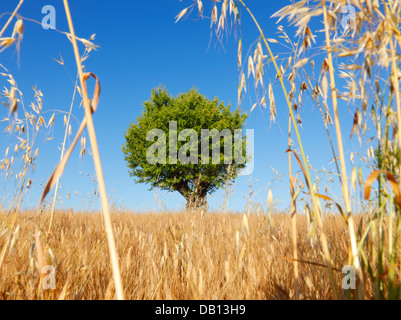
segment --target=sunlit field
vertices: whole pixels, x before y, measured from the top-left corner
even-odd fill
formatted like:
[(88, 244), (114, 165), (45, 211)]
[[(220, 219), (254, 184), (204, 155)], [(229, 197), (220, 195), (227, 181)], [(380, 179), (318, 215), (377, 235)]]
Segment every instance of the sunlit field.
[[(249, 300), (278, 299), (295, 299), (291, 239), (290, 218), (286, 215), (272, 215), (270, 225), (266, 216), (251, 214), (248, 219), (248, 224), (244, 224), (243, 217), (237, 214), (201, 213), (158, 213), (138, 214), (126, 212), (112, 215), (121, 268), (122, 280), (125, 285), (124, 294), (127, 299), (177, 299), (182, 300), (193, 299), (220, 300), (245, 299)], [(114, 299), (114, 287), (108, 262), (108, 251), (99, 213), (57, 212), (52, 236), (48, 240), (43, 233), (35, 241), (35, 228), (46, 228), (49, 218), (45, 215), (21, 214), (16, 221), (17, 229), (7, 250), (0, 279), (1, 299)], [(305, 215), (298, 219), (298, 250), (302, 261), (299, 265), (300, 278), (299, 283), (300, 299), (332, 299), (332, 290), (326, 284), (329, 280), (321, 254), (322, 249)], [(348, 242), (341, 217), (327, 216), (323, 217), (333, 261), (336, 283), (342, 298), (347, 298), (342, 291), (342, 266), (349, 264)], [(56, 289), (43, 292), (39, 287), (38, 261), (56, 266)], [(367, 292), (367, 298), (373, 298), (370, 283)], [(4, 246), (6, 238), (2, 236), (0, 244)], [(39, 244), (42, 252), (36, 253), (35, 249)], [(2, 221), (7, 217), (3, 214)]]

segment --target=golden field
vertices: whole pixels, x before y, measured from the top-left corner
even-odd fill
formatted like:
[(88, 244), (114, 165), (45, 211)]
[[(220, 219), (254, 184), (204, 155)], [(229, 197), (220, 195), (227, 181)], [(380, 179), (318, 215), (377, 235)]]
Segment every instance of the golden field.
[[(268, 216), (252, 214), (248, 215), (248, 225), (244, 220), (244, 214), (190, 213), (150, 213), (146, 214), (114, 213), (112, 217), (120, 262), (125, 299), (132, 299), (294, 299), (294, 279), (293, 262), (288, 259), (292, 254), (290, 215), (282, 214), (272, 215), (270, 226)], [(53, 229), (49, 237), (45, 236), (49, 221), (48, 214), (35, 215), (31, 213), (20, 214), (16, 219), (14, 231), (11, 236), (5, 231), (1, 232), (0, 249), (5, 246), (7, 235), (11, 237), (2, 266), (0, 278), (0, 299), (113, 299), (115, 294), (105, 233), (101, 213), (86, 213), (56, 212)], [(298, 220), (298, 249), (300, 281), (299, 286), (300, 299), (332, 299), (330, 281), (319, 242), (314, 236), (308, 237), (308, 223), (305, 215), (299, 215)], [(335, 279), (341, 294), (342, 268), (349, 263), (347, 229), (341, 216), (326, 216), (323, 220), (335, 269)], [(42, 290), (38, 265), (44, 263), (56, 267), (56, 289)], [(1, 227), (13, 217), (2, 214), (0, 218)], [(37, 251), (42, 251), (44, 262), (38, 262), (41, 258)], [(40, 241), (35, 240), (36, 225)], [(367, 291), (367, 298), (373, 293)]]

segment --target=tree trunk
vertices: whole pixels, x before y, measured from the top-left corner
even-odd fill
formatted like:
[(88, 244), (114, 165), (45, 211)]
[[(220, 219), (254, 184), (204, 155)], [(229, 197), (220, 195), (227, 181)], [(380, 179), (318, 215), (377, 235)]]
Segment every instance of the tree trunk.
[(207, 209), (208, 206), (207, 201), (207, 195), (197, 194), (191, 194), (185, 197), (187, 201), (186, 208), (187, 210), (200, 209), (202, 208)]

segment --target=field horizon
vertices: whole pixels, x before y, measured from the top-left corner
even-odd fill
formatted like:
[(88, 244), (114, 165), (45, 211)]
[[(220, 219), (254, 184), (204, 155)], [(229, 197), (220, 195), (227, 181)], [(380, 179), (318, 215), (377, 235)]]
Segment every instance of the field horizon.
[[(295, 299), (293, 270), (290, 215), (284, 214), (261, 215), (253, 212), (244, 218), (244, 214), (223, 214), (198, 212), (157, 213), (141, 214), (129, 212), (111, 214), (115, 234), (126, 299), (139, 300), (236, 300)], [(49, 221), (49, 213), (26, 212), (19, 214), (15, 223), (16, 227), (4, 261), (0, 279), (1, 299), (70, 299), (75, 300), (114, 299), (114, 288), (109, 262), (104, 228), (100, 217), (102, 213), (86, 212), (76, 213), (57, 211), (54, 217), (54, 226), (50, 235), (46, 234)], [(306, 215), (299, 215), (298, 220), (298, 249), (301, 254), (299, 260), (299, 299), (332, 299), (330, 281), (317, 235), (308, 224)], [(343, 276), (341, 269), (349, 263), (348, 244), (345, 225), (340, 215), (324, 215), (323, 220), (333, 259), (336, 283), (345, 300), (345, 292), (341, 291)], [(56, 282), (53, 290), (38, 290), (40, 282), (44, 280), (39, 273), (39, 262), (55, 267)], [(5, 243), (7, 235), (6, 220), (12, 217), (2, 213), (0, 217), (2, 227), (0, 246)], [(44, 256), (36, 258), (35, 250), (39, 245)], [(372, 297), (372, 292), (367, 292), (367, 297)], [(351, 291), (351, 297), (356, 293)]]

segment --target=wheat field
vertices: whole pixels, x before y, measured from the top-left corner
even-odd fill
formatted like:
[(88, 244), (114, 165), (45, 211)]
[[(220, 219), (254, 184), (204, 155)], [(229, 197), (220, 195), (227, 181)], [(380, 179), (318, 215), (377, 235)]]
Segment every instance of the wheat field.
[[(124, 294), (127, 299), (186, 300), (191, 299), (222, 300), (245, 299), (249, 300), (274, 299), (294, 299), (293, 261), (289, 259), (292, 251), (289, 215), (273, 214), (270, 225), (266, 215), (251, 214), (246, 225), (241, 214), (163, 213), (136, 214), (127, 212), (112, 214), (120, 260), (122, 280), (125, 285)], [(104, 235), (104, 230), (99, 213), (56, 212), (53, 233), (47, 239), (45, 230), (49, 219), (48, 214), (34, 215), (28, 212), (18, 216), (16, 223), (18, 232), (9, 245), (0, 278), (0, 299), (113, 299), (115, 293), (108, 258), (107, 245)], [(320, 245), (315, 236), (309, 234), (306, 216), (299, 216), (299, 248), (300, 299), (332, 299), (332, 293)], [(340, 270), (349, 260), (346, 231), (341, 217), (325, 216), (324, 221), (334, 266), (338, 266), (335, 276), (339, 291), (343, 275)], [(56, 271), (56, 288), (52, 290), (41, 290), (38, 260), (34, 248), (39, 243), (35, 240), (36, 226), (40, 226), (38, 232), (45, 263), (54, 266)], [(1, 214), (0, 221), (3, 226), (8, 215)], [(4, 231), (0, 240), (0, 246), (5, 245)]]

